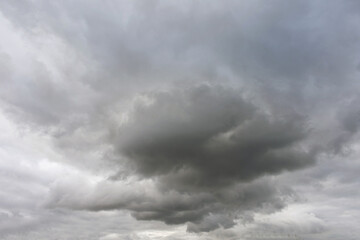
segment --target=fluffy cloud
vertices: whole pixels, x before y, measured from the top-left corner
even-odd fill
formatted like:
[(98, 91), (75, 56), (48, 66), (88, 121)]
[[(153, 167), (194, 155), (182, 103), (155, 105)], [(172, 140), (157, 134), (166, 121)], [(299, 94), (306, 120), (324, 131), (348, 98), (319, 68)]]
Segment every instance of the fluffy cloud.
[(230, 183), (234, 180), (250, 180), (262, 175), (300, 168), (312, 163), (314, 159), (310, 150), (303, 149), (298, 144), (306, 135), (306, 125), (300, 116), (281, 116), (267, 115), (257, 110), (255, 106), (245, 101), (238, 92), (217, 87), (203, 86), (188, 90), (166, 93), (154, 94), (149, 106), (137, 106), (129, 118), (129, 124), (125, 124), (119, 128), (119, 137), (115, 137), (119, 146), (119, 151), (128, 157), (130, 164), (134, 164), (137, 171), (146, 176), (168, 175), (169, 181), (164, 178), (164, 182), (190, 186), (192, 188), (196, 186), (213, 186)]

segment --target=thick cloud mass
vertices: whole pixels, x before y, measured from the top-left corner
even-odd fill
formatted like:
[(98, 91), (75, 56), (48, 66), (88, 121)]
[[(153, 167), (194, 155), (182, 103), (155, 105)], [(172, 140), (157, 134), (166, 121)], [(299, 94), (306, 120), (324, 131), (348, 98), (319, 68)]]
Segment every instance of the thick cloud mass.
[(359, 239), (360, 234), (355, 224), (360, 217), (358, 187), (360, 110), (359, 106), (360, 72), (360, 6), (357, 1), (303, 0), (226, 0), (138, 1), (114, 0), (92, 1), (2, 0), (0, 6), (0, 237), (7, 240), (24, 239), (241, 239), (254, 232), (265, 235), (273, 231), (283, 234), (300, 233), (306, 239)]
[[(122, 170), (111, 177), (111, 181), (87, 186), (75, 186), (71, 183), (61, 184), (54, 188), (51, 196), (48, 200), (48, 207), (60, 206), (76, 209), (101, 210), (124, 209), (130, 210), (133, 216), (139, 220), (159, 220), (169, 224), (189, 223), (188, 230), (194, 232), (214, 230), (219, 227), (229, 228), (235, 225), (235, 220), (247, 216), (244, 221), (252, 218), (253, 212), (272, 212), (283, 208), (287, 202), (296, 200), (294, 193), (284, 186), (280, 185), (266, 177), (287, 170), (296, 170), (314, 163), (314, 153), (302, 144), (308, 133), (307, 125), (300, 115), (274, 115), (270, 112), (266, 113), (244, 96), (239, 90), (206, 84), (161, 92), (155, 91), (137, 96), (127, 111), (122, 114), (122, 120), (118, 126), (110, 128), (107, 142), (114, 150), (111, 164), (122, 166)], [(151, 182), (123, 186), (122, 179), (133, 175)], [(86, 199), (79, 197), (78, 188), (83, 188), (79, 196), (88, 195)]]
[(284, 170), (292, 170), (300, 168), (312, 163), (314, 160), (311, 152), (297, 144), (306, 137), (307, 128), (301, 116), (277, 116), (263, 113), (252, 104), (242, 98), (241, 93), (234, 90), (229, 90), (219, 87), (202, 86), (173, 92), (150, 94), (150, 105), (136, 105), (129, 117), (129, 123), (122, 125), (119, 129), (119, 134), (116, 139), (120, 152), (125, 154), (129, 160), (129, 164), (134, 164), (137, 171), (146, 176), (165, 176), (162, 180), (168, 184), (181, 185), (186, 188), (203, 187), (213, 188), (219, 185), (230, 184), (238, 180), (247, 181), (266, 174), (278, 173)]

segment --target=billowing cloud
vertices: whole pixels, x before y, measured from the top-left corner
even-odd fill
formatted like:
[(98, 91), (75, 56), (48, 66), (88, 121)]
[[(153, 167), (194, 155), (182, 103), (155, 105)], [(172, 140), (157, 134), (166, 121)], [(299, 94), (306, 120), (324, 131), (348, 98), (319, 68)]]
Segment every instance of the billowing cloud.
[[(251, 216), (253, 212), (272, 212), (285, 206), (288, 200), (294, 200), (293, 193), (285, 188), (277, 186), (275, 181), (266, 182), (262, 177), (281, 173), (286, 170), (296, 170), (314, 164), (314, 152), (302, 143), (308, 133), (306, 122), (302, 117), (297, 115), (277, 116), (265, 112), (243, 97), (239, 91), (218, 86), (202, 85), (168, 92), (153, 92), (141, 95), (141, 101), (137, 100), (123, 115), (123, 122), (109, 134), (108, 143), (116, 150), (111, 164), (116, 164), (129, 171), (123, 176), (123, 170), (110, 178), (118, 183), (105, 182), (87, 189), (84, 182), (75, 179), (66, 184), (53, 189), (54, 194), (49, 200), (49, 205), (67, 207), (77, 209), (101, 210), (122, 209), (130, 210), (135, 218), (141, 220), (159, 220), (169, 224), (177, 224), (190, 222), (189, 231), (208, 231), (221, 227), (228, 228), (235, 225), (234, 219), (241, 218), (242, 214)], [(121, 180), (132, 175), (152, 180), (145, 185), (127, 185)], [(72, 183), (78, 182), (79, 186)]]
[(163, 181), (169, 184), (181, 185), (192, 188), (198, 186), (214, 188), (218, 185), (229, 184), (236, 180), (247, 181), (266, 174), (278, 173), (284, 170), (293, 170), (310, 164), (314, 161), (312, 152), (299, 144), (306, 136), (308, 130), (305, 120), (300, 116), (279, 116), (263, 113), (247, 100), (243, 99), (240, 92), (219, 87), (201, 86), (193, 88), (171, 92), (155, 93), (148, 96), (150, 103), (134, 106), (134, 111), (128, 115), (128, 122), (119, 127), (118, 135), (114, 137), (120, 153), (124, 154), (129, 160), (129, 165), (135, 165), (136, 171), (146, 176), (164, 176)]

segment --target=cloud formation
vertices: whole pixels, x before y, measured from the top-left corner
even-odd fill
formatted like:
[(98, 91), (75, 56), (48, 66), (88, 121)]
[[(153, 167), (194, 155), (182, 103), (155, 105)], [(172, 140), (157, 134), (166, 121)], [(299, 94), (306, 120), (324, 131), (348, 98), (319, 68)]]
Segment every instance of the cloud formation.
[(193, 88), (171, 92), (155, 93), (148, 96), (151, 102), (147, 105), (136, 105), (129, 117), (128, 122), (119, 127), (118, 134), (115, 138), (120, 153), (124, 154), (129, 160), (129, 164), (135, 165), (136, 171), (146, 176), (164, 176), (166, 184), (182, 185), (189, 188), (210, 186), (213, 188), (219, 185), (228, 185), (238, 180), (247, 181), (266, 174), (278, 173), (284, 170), (294, 170), (310, 164), (314, 161), (313, 154), (308, 150), (298, 145), (307, 135), (306, 123), (301, 116), (279, 116), (263, 113), (248, 101), (243, 99), (240, 92), (230, 89), (225, 89), (221, 87), (200, 86)]
[[(119, 218), (125, 227), (137, 219), (139, 228), (117, 233), (108, 221), (98, 228), (101, 234), (81, 234), (84, 239), (178, 239), (224, 239), (240, 236), (252, 229), (258, 231), (294, 231), (309, 235), (308, 239), (350, 239), (347, 229), (356, 229), (350, 221), (357, 219), (358, 185), (359, 94), (359, 4), (355, 1), (274, 0), (269, 3), (261, 0), (247, 1), (157, 1), (73, 1), (51, 2), (43, 0), (0, 1), (0, 155), (0, 187), (0, 233), (11, 239), (49, 239), (48, 232), (40, 228), (49, 224), (56, 229), (64, 229), (64, 239), (73, 238), (62, 222), (72, 222), (81, 229), (89, 229), (81, 217), (111, 219)], [(130, 212), (134, 219), (123, 216), (120, 211)], [(205, 231), (208, 235), (194, 234)]]
[[(131, 211), (133, 217), (139, 220), (159, 220), (169, 224), (177, 224), (188, 223), (188, 231), (196, 232), (213, 230), (220, 227), (227, 228), (234, 226), (236, 219), (251, 220), (254, 212), (272, 212), (283, 208), (289, 202), (297, 200), (296, 194), (286, 187), (282, 186), (266, 177), (288, 170), (296, 170), (313, 164), (315, 160), (313, 150), (301, 145), (309, 132), (304, 118), (296, 115), (277, 116), (265, 112), (243, 97), (241, 91), (207, 84), (169, 91), (144, 93), (137, 97), (127, 111), (122, 114), (123, 121), (112, 127), (108, 137), (108, 143), (115, 151), (110, 164), (121, 166), (122, 170), (114, 175), (108, 180), (87, 187), (86, 181), (74, 179), (58, 185), (52, 189), (52, 194), (48, 200), (48, 206), (98, 211), (103, 210), (126, 209)], [(131, 176), (145, 179), (138, 184), (131, 183)]]

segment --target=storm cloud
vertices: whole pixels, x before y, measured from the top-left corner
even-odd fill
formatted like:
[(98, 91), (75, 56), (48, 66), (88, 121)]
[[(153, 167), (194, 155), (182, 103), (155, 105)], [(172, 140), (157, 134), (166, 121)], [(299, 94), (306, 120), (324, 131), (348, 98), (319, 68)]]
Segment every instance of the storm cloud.
[[(135, 218), (141, 220), (159, 220), (169, 224), (177, 224), (188, 223), (188, 230), (196, 232), (213, 230), (219, 227), (228, 228), (235, 225), (235, 221), (243, 218), (247, 221), (251, 221), (254, 212), (273, 212), (285, 207), (288, 202), (297, 201), (296, 194), (287, 187), (278, 184), (267, 177), (287, 170), (292, 171), (309, 166), (315, 162), (315, 152), (304, 144), (309, 131), (305, 118), (298, 115), (276, 116), (263, 110), (253, 104), (250, 99), (245, 99), (241, 91), (207, 84), (169, 91), (144, 93), (136, 97), (128, 110), (122, 113), (120, 124), (110, 127), (107, 143), (114, 150), (109, 164), (121, 166), (121, 170), (115, 173), (106, 181), (85, 187), (82, 180), (78, 186), (72, 182), (80, 181), (75, 179), (64, 185), (60, 184), (53, 189), (47, 205), (77, 209), (99, 210), (128, 209)], [(133, 184), (127, 180), (135, 175), (141, 184)], [(83, 201), (79, 195), (88, 195)]]
[(118, 128), (119, 135), (115, 137), (119, 146), (119, 151), (129, 159), (129, 164), (135, 165), (136, 171), (146, 176), (164, 176), (163, 182), (183, 185), (191, 188), (211, 186), (211, 188), (224, 184), (230, 184), (237, 181), (247, 181), (266, 174), (278, 173), (284, 170), (294, 170), (310, 164), (314, 162), (313, 153), (299, 144), (306, 137), (308, 129), (304, 117), (300, 116), (281, 116), (266, 114), (241, 96), (241, 92), (220, 87), (200, 86), (193, 88), (171, 92), (155, 93), (148, 96), (150, 104), (137, 104), (129, 115), (129, 121)]

